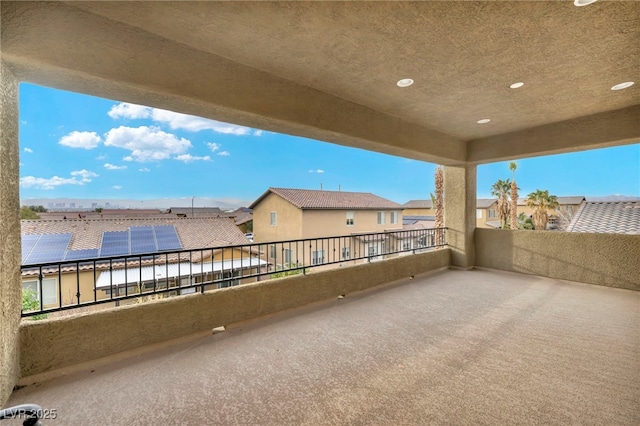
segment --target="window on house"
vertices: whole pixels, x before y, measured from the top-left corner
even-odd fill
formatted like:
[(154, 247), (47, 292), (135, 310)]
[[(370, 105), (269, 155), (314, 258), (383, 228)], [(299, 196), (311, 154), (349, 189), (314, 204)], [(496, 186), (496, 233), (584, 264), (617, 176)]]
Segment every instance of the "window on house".
[(277, 212), (273, 211), (271, 212), (270, 213), (270, 226), (277, 226)]
[(403, 251), (407, 251), (411, 250), (411, 243), (410, 241), (406, 241), (404, 242), (403, 243)]
[(349, 226), (353, 226), (354, 224), (354, 212), (346, 212), (346, 225)]
[(398, 213), (394, 211), (390, 213), (390, 223), (393, 224), (397, 224), (398, 222)]
[(489, 209), (488, 212), (488, 218), (497, 218), (497, 211), (494, 209)]
[(369, 245), (368, 250), (368, 254), (369, 256), (373, 256), (377, 255), (378, 251), (378, 247), (375, 245)]
[(566, 212), (568, 213), (572, 213), (573, 211), (573, 206), (569, 205), (570, 206), (566, 206)]
[(350, 247), (343, 247), (342, 250), (342, 259), (345, 260), (351, 259), (350, 258)]
[(324, 263), (324, 250), (320, 250), (316, 251), (312, 251), (312, 264), (314, 265), (318, 265)]
[(477, 209), (476, 214), (477, 219), (481, 219), (483, 217), (482, 210), (483, 209)]
[(40, 288), (38, 280), (23, 281), (22, 285), (23, 291), (27, 290), (31, 290), (39, 302), (41, 299), (44, 307), (50, 307), (58, 304), (57, 295), (57, 287), (55, 278), (46, 278), (42, 280), (42, 296), (40, 293)]
[(385, 212), (378, 212), (377, 215), (377, 222), (380, 226), (380, 224), (385, 224)]
[(275, 245), (271, 245), (270, 248), (270, 258), (271, 258), (275, 259), (277, 255), (276, 248), (276, 246)]
[(284, 249), (284, 263), (289, 265), (291, 264), (292, 256), (292, 250), (290, 249)]

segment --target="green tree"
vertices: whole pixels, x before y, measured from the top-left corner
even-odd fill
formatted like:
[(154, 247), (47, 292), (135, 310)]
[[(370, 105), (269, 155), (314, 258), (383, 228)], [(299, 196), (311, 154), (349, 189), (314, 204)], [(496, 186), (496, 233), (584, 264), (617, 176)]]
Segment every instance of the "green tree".
[(35, 206), (36, 205), (32, 205), (28, 207), (28, 208), (35, 212), (47, 212), (47, 209), (45, 208), (41, 205)]
[(29, 207), (23, 205), (20, 209), (20, 219), (23, 220), (23, 219), (27, 220), (40, 219), (39, 215)]
[(499, 180), (494, 183), (491, 188), (491, 194), (497, 197), (497, 211), (498, 217), (501, 223), (501, 228), (506, 228), (507, 220), (509, 216), (510, 209), (509, 198), (509, 192), (511, 189), (511, 183), (510, 179), (503, 180)]
[(554, 210), (559, 206), (556, 195), (550, 195), (548, 190), (544, 190), (537, 189), (536, 191), (529, 194), (526, 202), (528, 206), (534, 209), (533, 217), (534, 228), (537, 230), (545, 230), (548, 222), (548, 210)]
[(518, 228), (517, 202), (518, 200), (518, 189), (516, 181), (515, 173), (517, 168), (516, 162), (509, 162), (509, 168), (513, 174), (513, 179), (510, 186), (511, 191), (510, 198), (510, 228), (513, 230)]

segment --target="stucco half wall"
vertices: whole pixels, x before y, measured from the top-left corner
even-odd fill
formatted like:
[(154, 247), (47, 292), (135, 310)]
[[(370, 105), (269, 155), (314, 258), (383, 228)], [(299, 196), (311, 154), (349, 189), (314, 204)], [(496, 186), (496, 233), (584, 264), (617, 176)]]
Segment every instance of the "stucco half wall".
[(498, 230), (491, 229), (475, 229), (476, 266), (510, 271), (634, 290), (640, 290), (640, 264), (638, 260), (640, 252), (640, 235), (603, 234), (568, 232)]
[(24, 321), (20, 328), (21, 362), (21, 374), (23, 378), (78, 364), (125, 351), (135, 349), (246, 320), (377, 286), (449, 266), (451, 249), (445, 248), (440, 250), (395, 258), (370, 263), (243, 285), (200, 294), (189, 295), (143, 304), (110, 309), (93, 313), (40, 321)]

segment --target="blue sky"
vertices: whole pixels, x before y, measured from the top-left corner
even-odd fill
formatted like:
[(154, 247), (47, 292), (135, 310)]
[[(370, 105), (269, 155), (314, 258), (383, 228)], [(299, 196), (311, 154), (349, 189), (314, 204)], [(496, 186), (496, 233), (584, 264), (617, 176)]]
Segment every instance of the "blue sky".
[[(148, 199), (185, 197), (190, 202), (192, 196), (224, 199), (237, 204), (249, 204), (270, 186), (318, 189), (322, 183), (324, 189), (371, 192), (400, 203), (413, 199), (426, 199), (433, 190), (433, 176), (435, 165), (427, 163), (204, 119), (164, 110), (129, 104), (23, 83), (20, 87), (21, 198), (25, 201), (30, 198)], [(539, 188), (559, 196), (568, 195), (601, 196), (615, 194), (640, 197), (640, 144), (585, 152), (519, 160), (517, 176), (522, 195)], [(479, 166), (477, 179), (479, 197), (489, 197), (489, 188), (495, 180), (511, 177), (507, 162)]]

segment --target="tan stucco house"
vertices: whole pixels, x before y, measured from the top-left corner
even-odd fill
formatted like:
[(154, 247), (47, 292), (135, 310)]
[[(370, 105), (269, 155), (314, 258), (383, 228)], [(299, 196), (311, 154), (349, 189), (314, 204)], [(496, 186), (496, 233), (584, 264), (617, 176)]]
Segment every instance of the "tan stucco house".
[[(341, 241), (339, 249), (342, 259), (349, 260), (357, 250), (373, 255), (385, 253), (388, 242), (386, 237), (370, 238), (358, 237), (358, 234), (402, 230), (402, 205), (371, 193), (281, 188), (268, 188), (250, 207), (253, 211), (254, 241), (258, 243), (340, 236), (351, 236)], [(329, 249), (321, 244), (310, 248), (302, 255), (300, 246), (274, 245), (269, 248), (268, 261), (283, 265), (294, 263), (313, 264), (322, 263)]]

